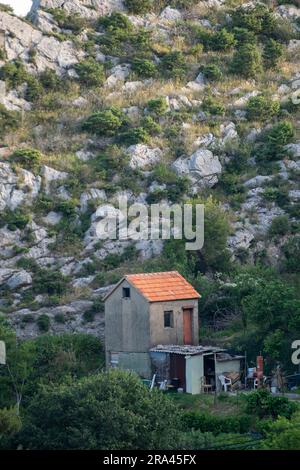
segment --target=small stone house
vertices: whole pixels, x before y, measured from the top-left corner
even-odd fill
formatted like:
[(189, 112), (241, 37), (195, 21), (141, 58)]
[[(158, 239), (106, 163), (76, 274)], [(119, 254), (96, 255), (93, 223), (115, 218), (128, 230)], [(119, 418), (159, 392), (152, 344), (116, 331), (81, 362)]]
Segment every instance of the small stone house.
[(158, 345), (198, 345), (199, 326), (198, 321), (198, 300), (201, 296), (177, 271), (127, 275), (105, 296), (105, 329), (106, 363), (107, 367), (117, 367), (136, 371), (142, 378), (151, 378), (153, 372), (150, 355), (150, 349)]

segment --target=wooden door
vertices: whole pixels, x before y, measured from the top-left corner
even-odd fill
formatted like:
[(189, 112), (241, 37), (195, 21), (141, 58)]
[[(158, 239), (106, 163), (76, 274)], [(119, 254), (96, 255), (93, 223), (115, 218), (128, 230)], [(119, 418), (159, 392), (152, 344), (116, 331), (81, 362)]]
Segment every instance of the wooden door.
[(183, 388), (184, 391), (186, 391), (186, 368), (185, 357), (184, 355), (176, 354), (170, 354), (170, 379), (179, 379), (179, 387)]
[(193, 341), (192, 330), (192, 321), (193, 309), (183, 309), (183, 340), (184, 344), (188, 345), (192, 345)]

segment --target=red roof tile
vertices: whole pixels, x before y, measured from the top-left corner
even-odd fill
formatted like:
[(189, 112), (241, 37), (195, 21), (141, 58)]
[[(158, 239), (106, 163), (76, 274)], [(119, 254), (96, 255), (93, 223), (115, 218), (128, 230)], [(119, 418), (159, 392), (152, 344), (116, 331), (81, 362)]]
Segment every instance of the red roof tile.
[(148, 273), (138, 274), (125, 275), (125, 279), (130, 283), (145, 297), (150, 301), (161, 301), (178, 300), (199, 298), (200, 294), (176, 271), (169, 272)]

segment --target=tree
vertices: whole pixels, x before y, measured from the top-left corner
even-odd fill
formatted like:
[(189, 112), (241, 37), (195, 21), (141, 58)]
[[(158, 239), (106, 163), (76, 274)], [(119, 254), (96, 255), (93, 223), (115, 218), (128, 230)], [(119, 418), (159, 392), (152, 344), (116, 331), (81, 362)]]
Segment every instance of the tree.
[(279, 113), (280, 108), (280, 104), (278, 101), (274, 101), (267, 97), (263, 95), (252, 97), (248, 100), (247, 107), (247, 118), (250, 120), (256, 120), (265, 121), (271, 119)]
[(266, 68), (270, 68), (271, 69), (276, 67), (277, 66), (280, 59), (283, 55), (283, 45), (273, 39), (269, 39), (266, 43), (263, 52), (263, 57), (264, 63)]
[(21, 422), (20, 418), (17, 414), (15, 409), (11, 408), (12, 409), (3, 408), (5, 409), (0, 409), (0, 448), (2, 447), (2, 443), (5, 439), (10, 437), (20, 430), (21, 426)]
[(300, 317), (300, 301), (297, 297), (295, 289), (282, 281), (277, 279), (273, 280), (268, 280), (260, 283), (252, 294), (244, 298), (243, 303), (243, 308), (247, 317), (260, 325), (262, 331), (266, 331), (273, 330), (277, 328), (281, 328), (285, 331), (288, 331), (289, 327), (294, 321), (296, 317)]
[(242, 43), (234, 54), (230, 68), (232, 73), (242, 76), (246, 78), (254, 78), (262, 72), (261, 55), (259, 50), (256, 45), (248, 43)]
[(1, 367), (0, 374), (0, 385), (1, 393), (0, 406), (11, 406), (14, 402), (16, 410), (16, 413), (19, 417), (21, 401), (22, 402), (25, 385), (30, 373), (30, 360), (32, 352), (30, 345), (25, 343), (18, 344), (15, 333), (5, 324), (4, 320), (0, 320), (0, 340), (2, 340), (6, 343), (7, 357), (7, 366)]
[(177, 439), (180, 415), (176, 407), (163, 393), (158, 390), (149, 391), (143, 384), (136, 374), (115, 370), (88, 377), (81, 380), (49, 388), (42, 389), (36, 394), (28, 408), (23, 428), (18, 436), (18, 441), (28, 449), (127, 449), (165, 449), (172, 448)]

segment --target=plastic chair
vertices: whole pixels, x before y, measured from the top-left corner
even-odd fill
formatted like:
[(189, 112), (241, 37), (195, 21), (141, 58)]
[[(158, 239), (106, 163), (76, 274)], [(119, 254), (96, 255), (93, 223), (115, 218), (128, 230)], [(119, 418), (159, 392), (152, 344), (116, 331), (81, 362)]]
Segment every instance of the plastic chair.
[(219, 381), (220, 380), (222, 388), (224, 388), (224, 391), (227, 392), (227, 388), (232, 386), (232, 380), (228, 378), (223, 375), (219, 375), (221, 376), (218, 376)]

